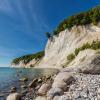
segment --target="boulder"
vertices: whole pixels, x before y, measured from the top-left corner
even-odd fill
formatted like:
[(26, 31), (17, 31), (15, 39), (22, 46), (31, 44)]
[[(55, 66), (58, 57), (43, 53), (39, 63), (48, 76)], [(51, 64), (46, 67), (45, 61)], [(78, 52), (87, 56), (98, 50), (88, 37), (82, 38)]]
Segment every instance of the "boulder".
[(71, 63), (63, 70), (61, 71), (68, 71), (68, 70), (72, 72), (72, 71), (77, 72), (83, 73), (86, 74), (100, 74), (100, 51), (89, 49), (85, 49), (87, 50), (80, 51), (79, 53)]
[(51, 84), (50, 83), (46, 84), (48, 83), (44, 83), (40, 88), (38, 91), (38, 95), (46, 95), (47, 91), (51, 88)]
[(97, 92), (97, 96), (98, 100), (100, 100), (100, 88), (98, 88)]
[(26, 77), (22, 77), (24, 78), (19, 79), (19, 81), (23, 82), (28, 81), (28, 78)]
[(0, 93), (0, 97), (4, 97), (6, 95), (4, 93)]
[(48, 91), (47, 96), (47, 100), (52, 100), (54, 98), (52, 97), (63, 95), (64, 93), (62, 89), (60, 88), (55, 87), (57, 88), (52, 88)]
[(43, 82), (41, 78), (39, 78), (38, 81), (38, 83), (42, 83)]
[[(55, 100), (73, 100), (71, 99), (70, 99), (65, 95), (61, 96), (56, 96), (52, 99)], [(81, 100), (81, 99), (80, 98), (80, 100)]]
[(18, 93), (11, 93), (7, 98), (7, 100), (21, 100), (21, 95)]
[(21, 85), (21, 89), (26, 89), (28, 87), (25, 85)]
[(59, 100), (60, 96), (56, 96), (52, 99), (55, 100)]
[[(35, 100), (47, 100), (46, 97), (40, 96), (38, 96), (38, 98), (37, 96)], [(34, 99), (33, 98), (33, 100), (34, 100)]]
[(25, 96), (28, 92), (28, 90), (26, 89), (21, 91), (21, 95)]
[(100, 74), (100, 55), (95, 55), (90, 58), (92, 59), (89, 59), (88, 64), (84, 65), (86, 64), (82, 65), (81, 69), (80, 67), (80, 72), (86, 74)]
[(35, 87), (37, 82), (38, 82), (38, 79), (37, 78), (33, 79), (33, 80), (28, 86), (31, 88)]
[(17, 89), (14, 85), (13, 87), (12, 85), (10, 93), (11, 92), (16, 92)]
[(75, 80), (72, 73), (64, 72), (59, 73), (56, 77), (55, 76), (54, 82), (52, 86), (53, 88), (57, 87), (60, 88), (64, 90), (66, 90), (67, 86), (73, 82), (74, 80), (75, 82)]

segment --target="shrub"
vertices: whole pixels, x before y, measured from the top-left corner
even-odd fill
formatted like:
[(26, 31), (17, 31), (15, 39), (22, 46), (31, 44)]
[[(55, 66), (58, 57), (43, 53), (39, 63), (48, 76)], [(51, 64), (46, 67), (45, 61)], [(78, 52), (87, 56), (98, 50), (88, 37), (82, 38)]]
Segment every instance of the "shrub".
[(98, 41), (93, 41), (91, 45), (91, 48), (95, 50), (100, 49), (100, 41), (96, 40)]
[(67, 60), (72, 61), (75, 57), (76, 56), (72, 53), (67, 56)]
[(96, 7), (89, 10), (90, 11), (80, 13), (69, 17), (65, 19), (57, 26), (56, 30), (56, 34), (55, 33), (54, 31), (54, 35), (56, 35), (58, 34), (62, 31), (68, 28), (70, 28), (74, 26), (75, 25), (84, 25), (92, 23), (95, 25), (97, 25), (98, 21), (100, 21), (100, 6), (98, 6)]
[(83, 44), (83, 45), (80, 49), (80, 51), (83, 50), (91, 48), (91, 44), (87, 43)]
[(80, 48), (76, 48), (74, 52), (76, 56), (77, 56), (80, 51)]
[(46, 36), (48, 39), (52, 37), (50, 33), (46, 32), (46, 34), (45, 32)]
[(11, 63), (16, 65), (20, 63), (20, 61), (23, 61), (26, 65), (28, 63), (33, 59), (39, 59), (43, 57), (44, 55), (44, 51), (40, 51), (42, 52), (39, 52), (35, 54), (26, 55), (18, 58), (16, 58), (12, 61), (13, 62)]

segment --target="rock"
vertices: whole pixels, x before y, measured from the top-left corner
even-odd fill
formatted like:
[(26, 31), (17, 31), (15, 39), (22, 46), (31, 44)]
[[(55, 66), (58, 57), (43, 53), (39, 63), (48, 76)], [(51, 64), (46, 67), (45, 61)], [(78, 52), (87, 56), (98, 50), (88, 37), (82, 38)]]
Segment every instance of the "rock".
[(64, 93), (62, 89), (60, 88), (52, 88), (48, 91), (47, 96), (47, 100), (52, 100), (54, 98), (52, 97), (63, 95)]
[(55, 100), (59, 100), (59, 97), (61, 96), (56, 96), (52, 99)]
[(38, 90), (41, 86), (42, 85), (38, 85), (38, 87), (37, 85), (35, 89)]
[(80, 66), (79, 68), (81, 73), (88, 74), (100, 74), (100, 55), (96, 54), (92, 55), (87, 61), (88, 62), (81, 65)]
[(46, 79), (50, 79), (52, 77), (50, 76), (46, 76)]
[(7, 98), (7, 100), (21, 100), (21, 97), (19, 93), (14, 93), (10, 94)]
[(61, 96), (56, 96), (52, 99), (55, 100), (73, 100), (71, 99), (65, 95)]
[(21, 86), (22, 89), (26, 89), (28, 87), (25, 85), (21, 85)]
[[(46, 97), (40, 96), (38, 96), (38, 98), (37, 96), (35, 100), (47, 100)], [(33, 98), (33, 100), (34, 100), (34, 99)]]
[(49, 84), (45, 83), (40, 87), (40, 89), (38, 91), (38, 95), (46, 95), (47, 91), (50, 89), (51, 85), (52, 84), (47, 83)]
[(11, 92), (16, 92), (17, 89), (14, 85), (13, 87), (12, 85), (10, 93)]
[(28, 78), (26, 77), (22, 78), (18, 80), (22, 82), (28, 81)]
[(24, 90), (22, 90), (21, 93), (24, 97), (28, 92), (28, 90), (26, 89)]
[(33, 79), (33, 80), (28, 86), (31, 88), (35, 87), (37, 82), (38, 82), (38, 79), (37, 78)]
[(100, 100), (100, 88), (98, 88), (97, 92), (97, 96), (98, 100)]
[(0, 93), (0, 97), (4, 97), (6, 95), (4, 93)]
[(75, 80), (72, 73), (64, 72), (59, 73), (56, 77), (55, 76), (54, 82), (52, 86), (53, 87), (55, 88), (56, 87), (60, 88), (64, 90), (66, 90), (67, 86), (73, 82), (74, 80), (75, 82)]
[(38, 78), (38, 83), (42, 83), (43, 82), (41, 78), (39, 80)]

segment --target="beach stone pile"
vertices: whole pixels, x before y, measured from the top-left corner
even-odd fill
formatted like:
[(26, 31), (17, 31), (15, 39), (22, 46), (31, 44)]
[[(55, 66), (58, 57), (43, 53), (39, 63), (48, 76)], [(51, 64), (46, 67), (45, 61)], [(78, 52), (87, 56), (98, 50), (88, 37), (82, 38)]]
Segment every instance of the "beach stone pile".
[(92, 75), (88, 74), (90, 75), (81, 74), (77, 74), (75, 75), (74, 76), (74, 77), (76, 81), (74, 81), (71, 85), (70, 84), (68, 89), (67, 91), (63, 91), (63, 95), (58, 95), (58, 94), (53, 97), (53, 100), (100, 100), (100, 75)]
[(35, 99), (32, 100), (40, 100), (41, 97), (44, 100), (100, 100), (100, 75), (84, 74), (84, 73), (68, 72), (60, 72), (54, 79), (54, 81), (51, 87), (51, 89), (48, 89), (46, 94), (41, 96), (39, 96)]
[[(16, 88), (14, 87), (11, 88), (11, 92), (12, 92), (7, 98), (7, 100), (100, 100), (100, 75), (98, 74), (92, 75), (94, 74), (86, 74), (73, 71), (71, 72), (63, 71), (65, 72), (61, 72), (57, 74), (54, 78), (54, 80), (53, 78), (51, 83), (51, 78), (48, 79), (48, 82), (46, 79), (45, 81), (41, 79), (33, 79), (33, 81), (27, 86), (24, 85), (20, 87), (27, 90), (27, 92), (23, 93), (17, 93)], [(27, 89), (27, 88), (31, 87), (31, 90), (29, 91), (29, 89)], [(29, 92), (32, 91), (31, 92), (31, 93)]]
[[(22, 100), (100, 100), (100, 74), (89, 74), (83, 73), (77, 70), (78, 69), (74, 70), (68, 69), (67, 70), (63, 70), (59, 72), (59, 73), (52, 76), (39, 78), (34, 78), (27, 86), (25, 85), (21, 86), (22, 90), (20, 93), (17, 93), (16, 88), (14, 87), (11, 88), (11, 92), (13, 92), (8, 96), (7, 100), (20, 100), (19, 97), (20, 95), (21, 99)], [(11, 99), (12, 98), (14, 99)]]

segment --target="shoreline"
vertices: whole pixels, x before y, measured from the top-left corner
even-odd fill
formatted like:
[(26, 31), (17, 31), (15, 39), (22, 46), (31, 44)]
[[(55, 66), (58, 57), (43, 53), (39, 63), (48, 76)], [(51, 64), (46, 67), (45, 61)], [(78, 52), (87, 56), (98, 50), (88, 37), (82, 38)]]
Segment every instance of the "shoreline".
[[(51, 77), (52, 77), (60, 71), (57, 69), (51, 69), (53, 68), (47, 69), (33, 68), (31, 68), (28, 70), (25, 68), (20, 68), (20, 70), (19, 68), (17, 73), (16, 71), (16, 77), (18, 73), (18, 75), (21, 75), (22, 75), (21, 77), (18, 76), (18, 80), (16, 80), (17, 83), (12, 85), (12, 84), (7, 87), (7, 89), (5, 86), (6, 89), (0, 91), (0, 100), (5, 100), (6, 99), (8, 95), (12, 94), (11, 90), (12, 91), (11, 87), (12, 89), (12, 87), (16, 88), (16, 92), (20, 94), (22, 93), (21, 97), (24, 98), (24, 99), (21, 100), (25, 100), (25, 98), (25, 97), (29, 97), (28, 96), (33, 98), (33, 95), (34, 97), (37, 93), (36, 94), (37, 89), (35, 91), (35, 88), (39, 88), (41, 85), (49, 81), (50, 82)], [(22, 73), (23, 75), (24, 72), (22, 71), (26, 70), (29, 75), (31, 74), (30, 71), (30, 70), (33, 71), (31, 70), (36, 71), (34, 70), (41, 71), (42, 74), (45, 74), (43, 73), (45, 69), (46, 70), (47, 70), (47, 73), (49, 69), (51, 72), (49, 72), (49, 74), (51, 73), (51, 75), (47, 75), (48, 76), (44, 75), (40, 76), (40, 74), (38, 77), (38, 74), (39, 72), (37, 74), (37, 75), (32, 78), (33, 77), (23, 77)], [(31, 84), (33, 80), (39, 80), (34, 83), (33, 81), (34, 84), (36, 84), (36, 86), (31, 88), (29, 88), (29, 84)], [(10, 70), (14, 69), (17, 70), (16, 68), (9, 68)], [(30, 89), (32, 94), (31, 96), (29, 96), (30, 94)], [(23, 94), (26, 95), (26, 96), (23, 96)], [(7, 68), (8, 70), (8, 67), (6, 67)], [(26, 74), (25, 76), (27, 76)], [(34, 72), (33, 73), (34, 75)]]

